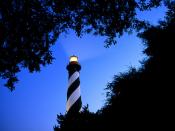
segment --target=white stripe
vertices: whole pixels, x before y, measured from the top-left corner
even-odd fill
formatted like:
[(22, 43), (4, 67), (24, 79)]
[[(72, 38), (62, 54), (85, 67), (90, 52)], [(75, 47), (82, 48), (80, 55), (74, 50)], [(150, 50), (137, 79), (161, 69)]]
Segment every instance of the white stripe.
[(68, 100), (66, 104), (66, 110), (68, 111), (73, 104), (77, 101), (80, 96), (80, 85), (71, 95)]
[(68, 82), (68, 89), (72, 83), (79, 77), (79, 72), (76, 71), (70, 78)]

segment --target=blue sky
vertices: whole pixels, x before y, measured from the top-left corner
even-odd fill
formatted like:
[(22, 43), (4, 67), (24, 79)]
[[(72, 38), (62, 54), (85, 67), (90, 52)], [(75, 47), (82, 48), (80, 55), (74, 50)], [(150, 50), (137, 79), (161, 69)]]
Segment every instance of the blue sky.
[[(94, 112), (101, 108), (105, 101), (105, 88), (108, 82), (112, 81), (113, 76), (121, 72), (127, 71), (130, 66), (138, 68), (140, 65), (139, 61), (146, 57), (142, 53), (143, 48), (142, 41), (138, 38), (134, 32), (131, 36), (126, 34), (118, 40), (118, 44), (109, 48), (104, 48), (104, 38), (90, 35), (86, 35), (81, 38), (77, 38), (74, 33), (75, 32), (70, 31), (67, 35), (64, 34), (59, 37), (55, 46), (52, 47), (53, 54), (55, 58), (52, 64), (42, 68), (41, 71), (42, 72), (30, 74), (26, 69), (22, 70), (22, 72), (18, 74), (20, 80), (16, 87), (15, 91), (11, 92), (7, 88), (3, 87), (3, 80), (0, 80), (0, 131), (52, 131), (55, 124), (57, 124), (56, 119), (56, 115), (60, 113), (64, 114), (66, 106), (66, 97), (68, 78), (68, 74), (66, 69), (66, 65), (68, 64), (70, 55), (77, 55), (79, 58), (79, 62), (82, 66), (82, 70), (80, 72), (81, 89), (81, 93), (83, 105), (89, 104), (89, 109)], [(149, 11), (143, 13), (139, 13), (138, 16), (141, 19), (145, 19), (149, 20), (152, 24), (156, 25), (158, 21), (164, 17), (165, 13), (165, 7), (160, 7), (160, 8)]]

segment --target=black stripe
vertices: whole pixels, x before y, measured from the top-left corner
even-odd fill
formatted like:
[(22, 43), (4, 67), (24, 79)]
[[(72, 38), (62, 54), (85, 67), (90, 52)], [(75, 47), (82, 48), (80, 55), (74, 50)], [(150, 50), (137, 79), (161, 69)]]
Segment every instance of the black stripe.
[(69, 71), (69, 79), (76, 71), (76, 70), (74, 71)]
[(67, 101), (68, 99), (73, 92), (78, 88), (80, 84), (80, 81), (79, 76), (70, 86), (69, 88), (68, 86), (67, 97)]
[(73, 114), (78, 112), (79, 111), (80, 111), (82, 105), (81, 96), (80, 96), (76, 102), (72, 105), (68, 111), (68, 113)]

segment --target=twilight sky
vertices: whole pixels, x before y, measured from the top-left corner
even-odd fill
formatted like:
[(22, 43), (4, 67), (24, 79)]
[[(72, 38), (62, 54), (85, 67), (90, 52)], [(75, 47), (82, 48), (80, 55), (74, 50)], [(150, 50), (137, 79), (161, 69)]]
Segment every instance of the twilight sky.
[[(60, 113), (64, 114), (66, 107), (66, 95), (68, 79), (68, 74), (66, 69), (66, 65), (68, 64), (70, 55), (77, 55), (79, 58), (79, 63), (81, 64), (82, 68), (80, 72), (81, 89), (81, 93), (83, 105), (89, 104), (89, 109), (94, 112), (101, 108), (105, 101), (105, 88), (108, 82), (112, 81), (113, 76), (121, 72), (127, 71), (130, 66), (138, 68), (140, 65), (139, 61), (146, 57), (142, 53), (143, 48), (142, 42), (135, 34), (129, 35), (125, 35), (118, 40), (118, 44), (109, 48), (104, 48), (104, 37), (98, 37), (90, 35), (86, 35), (81, 38), (77, 38), (74, 33), (75, 32), (70, 31), (69, 34), (64, 34), (59, 37), (55, 46), (52, 47), (53, 54), (55, 58), (52, 64), (46, 67), (42, 67), (41, 72), (37, 73), (30, 74), (27, 70), (22, 70), (22, 72), (18, 74), (20, 82), (16, 85), (16, 89), (12, 92), (5, 87), (3, 87), (3, 80), (0, 80), (0, 131), (53, 131), (53, 126), (57, 124), (56, 119), (56, 115)], [(166, 10), (165, 7), (160, 7), (153, 10), (138, 14), (138, 18), (149, 20), (152, 24), (156, 25), (159, 19), (163, 19)]]

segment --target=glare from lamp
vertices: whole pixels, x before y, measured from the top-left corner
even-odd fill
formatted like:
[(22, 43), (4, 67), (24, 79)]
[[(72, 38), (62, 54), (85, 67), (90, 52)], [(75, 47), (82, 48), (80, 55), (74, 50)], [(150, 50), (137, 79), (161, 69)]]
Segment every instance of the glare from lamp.
[(70, 58), (70, 62), (78, 62), (78, 57), (76, 56), (71, 56)]

